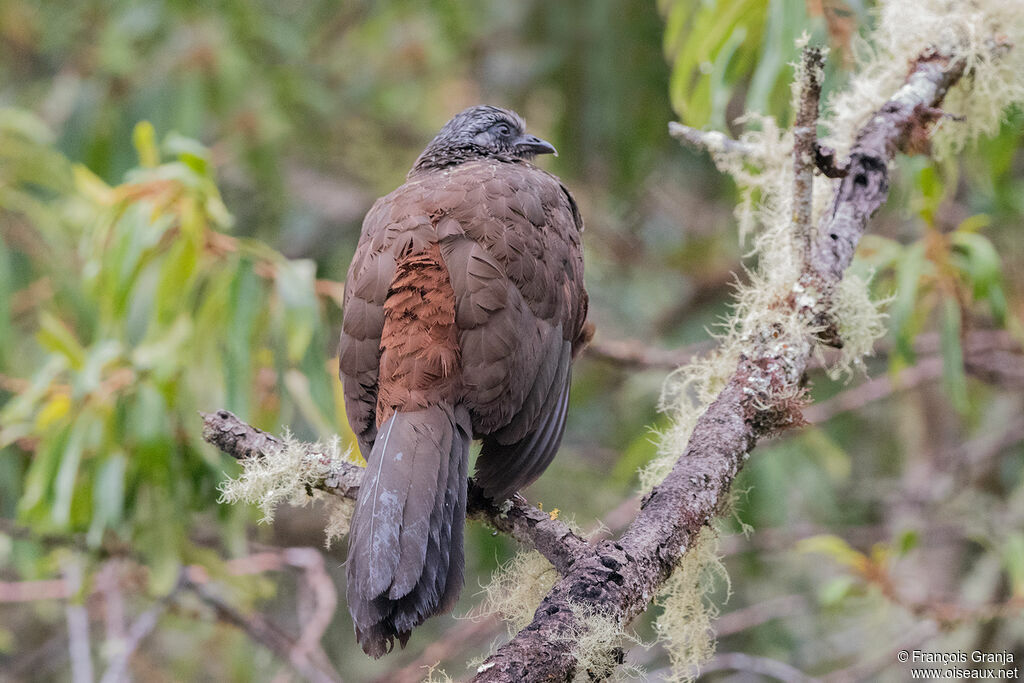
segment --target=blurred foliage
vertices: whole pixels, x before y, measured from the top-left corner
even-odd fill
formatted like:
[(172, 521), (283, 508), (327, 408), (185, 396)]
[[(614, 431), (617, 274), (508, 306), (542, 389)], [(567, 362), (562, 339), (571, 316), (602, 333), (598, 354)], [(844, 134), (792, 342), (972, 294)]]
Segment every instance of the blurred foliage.
[(868, 26), (869, 0), (658, 0), (658, 8), (665, 18), (664, 52), (673, 69), (669, 86), (672, 105), (684, 123), (697, 127), (706, 126), (720, 130), (728, 129), (742, 113), (755, 112), (774, 116), (785, 124), (790, 113), (792, 66), (799, 58), (798, 40), (805, 36), (814, 44), (829, 44), (832, 48), (827, 64), (824, 94), (843, 85), (840, 71), (852, 64), (853, 38)]
[[(324, 349), (324, 332), (311, 262), (287, 260), (259, 242), (232, 238), (220, 232), (232, 223), (214, 182), (206, 148), (174, 133), (159, 148), (151, 123), (138, 123), (133, 134), (141, 165), (127, 173), (125, 182), (113, 187), (53, 150), (51, 133), (35, 116), (19, 109), (0, 112), (5, 240), (1, 299), (10, 303), (2, 324), (3, 383), (10, 396), (0, 409), (0, 448), (16, 446), (32, 455), (4, 499), (17, 501), (17, 519), (45, 533), (85, 531), (88, 545), (99, 548), (108, 529), (143, 554), (155, 569), (154, 578), (164, 591), (173, 583), (188, 531), (189, 510), (209, 510), (227, 463), (201, 440), (195, 418), (197, 409), (222, 405), (258, 423), (272, 426), (298, 412), (323, 430), (337, 430), (337, 412)], [(237, 545), (243, 527), (229, 520), (240, 511), (216, 507), (229, 544)]]
[[(343, 279), (363, 215), (374, 198), (398, 185), (421, 148), (452, 113), (481, 100), (516, 108), (561, 154), (542, 162), (571, 186), (586, 216), (587, 277), (599, 339), (634, 337), (664, 348), (704, 341), (720, 319), (742, 260), (731, 215), (735, 193), (702, 155), (681, 149), (664, 131), (674, 112), (687, 124), (729, 129), (746, 110), (789, 119), (790, 80), (800, 34), (831, 46), (826, 89), (843, 87), (855, 40), (871, 29), (873, 3), (863, 0), (600, 0), (309, 2), (86, 0), (69, 4), (5, 0), (0, 3), (0, 520), (0, 581), (53, 579), (69, 551), (84, 557), (90, 582), (111, 556), (128, 556), (142, 569), (126, 591), (129, 613), (141, 613), (170, 586), (181, 562), (201, 564), (229, 599), (296, 633), (310, 597), (287, 581), (230, 574), (224, 559), (260, 552), (261, 545), (320, 545), (320, 512), (281, 511), (272, 529), (256, 527), (245, 509), (217, 505), (216, 483), (235, 465), (201, 442), (196, 411), (226, 408), (270, 432), (289, 426), (303, 439), (346, 432), (332, 359), (339, 321), (336, 280)], [(979, 381), (964, 363), (963, 341), (971, 330), (1004, 328), (1019, 336), (1024, 307), (1024, 243), (1018, 237), (1024, 206), (1023, 116), (1016, 111), (999, 134), (956, 160), (900, 159), (889, 204), (876, 218), (854, 265), (880, 298), (891, 297), (887, 356), (869, 367), (872, 377), (914, 366), (923, 333), (938, 334), (943, 382), (899, 393), (760, 448), (737, 481), (736, 521), (755, 527), (754, 536), (725, 538), (735, 610), (789, 594), (811, 596), (802, 612), (725, 637), (719, 648), (771, 656), (815, 672), (831, 671), (886, 647), (918, 617), (909, 609), (894, 615), (888, 589), (908, 577), (916, 589), (979, 604), (1022, 594), (1024, 453), (1018, 441), (994, 448), (1024, 411), (1020, 391)], [(664, 372), (618, 368), (585, 357), (576, 367), (570, 420), (561, 455), (527, 494), (587, 528), (606, 519), (635, 492), (636, 470), (655, 454), (650, 429), (663, 423), (655, 408)], [(139, 652), (137, 678), (270, 680), (277, 669), (268, 652), (191, 604), (167, 614)], [(29, 661), (65, 626), (54, 602), (0, 604), (0, 670)], [(368, 679), (409, 663), (455, 622), (436, 618), (417, 631), (408, 650), (374, 663), (360, 655), (341, 603), (323, 647), (352, 680)], [(509, 539), (470, 525), (462, 613), (480, 601), (473, 588), (517, 547)], [(1021, 628), (1007, 620), (949, 628), (946, 643), (1015, 647)], [(855, 390), (815, 375), (811, 387), (816, 400)], [(38, 680), (67, 674), (63, 655), (32, 672)], [(446, 662), (452, 673), (489, 645), (479, 641)], [(964, 465), (956, 459), (963, 442), (993, 456)], [(327, 569), (341, 586), (343, 549), (329, 551)], [(630, 655), (657, 669), (666, 659), (654, 651)], [(116, 650), (95, 636), (97, 660)], [(634, 626), (649, 640), (652, 626), (642, 619)]]

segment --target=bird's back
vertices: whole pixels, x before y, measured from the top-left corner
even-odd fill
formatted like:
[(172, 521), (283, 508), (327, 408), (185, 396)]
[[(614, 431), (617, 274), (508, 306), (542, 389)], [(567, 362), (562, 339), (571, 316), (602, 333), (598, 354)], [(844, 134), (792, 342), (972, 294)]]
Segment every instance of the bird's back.
[[(442, 395), (467, 406), (475, 435), (509, 446), (545, 425), (545, 412), (557, 411), (568, 380), (568, 363), (583, 342), (587, 306), (580, 242), (582, 222), (573, 199), (558, 179), (529, 163), (484, 159), (413, 174), (404, 185), (377, 201), (365, 219), (361, 236), (348, 276), (339, 362), (349, 418), (366, 454), (380, 424), (396, 409), (418, 409)], [(525, 484), (509, 462), (507, 483)], [(522, 472), (535, 478), (540, 472)]]

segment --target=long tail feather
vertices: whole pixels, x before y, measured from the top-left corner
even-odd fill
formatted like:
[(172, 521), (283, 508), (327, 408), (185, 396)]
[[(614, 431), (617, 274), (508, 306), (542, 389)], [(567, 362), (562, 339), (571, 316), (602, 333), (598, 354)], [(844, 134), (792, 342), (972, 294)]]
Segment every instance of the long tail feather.
[(404, 646), (412, 629), (432, 615), (451, 610), (463, 585), (463, 531), (465, 516), (468, 456), (472, 430), (467, 410), (442, 404), (414, 412), (396, 413), (381, 425), (367, 461), (366, 476), (357, 500), (350, 531), (347, 567), (347, 599), (360, 644), (366, 653), (378, 658), (393, 648), (395, 638)]

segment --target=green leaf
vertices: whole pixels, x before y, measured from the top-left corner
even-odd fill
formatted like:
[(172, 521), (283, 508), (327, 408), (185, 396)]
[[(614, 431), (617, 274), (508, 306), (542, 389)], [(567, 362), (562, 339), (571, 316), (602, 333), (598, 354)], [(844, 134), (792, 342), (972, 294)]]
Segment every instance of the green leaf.
[(72, 331), (65, 323), (47, 311), (40, 311), (40, 328), (37, 334), (37, 340), (46, 349), (62, 355), (73, 369), (80, 370), (85, 362), (86, 354), (85, 350)]
[(803, 539), (797, 542), (796, 547), (797, 552), (809, 554), (818, 554), (826, 556), (843, 565), (855, 569), (863, 567), (867, 561), (866, 556), (849, 545), (845, 540), (838, 536), (830, 534), (820, 534)]
[(72, 398), (78, 400), (97, 389), (103, 379), (107, 366), (121, 356), (122, 346), (117, 340), (107, 339), (96, 344), (89, 350), (80, 372), (76, 376), (73, 385)]
[[(708, 123), (712, 112), (712, 96), (719, 100), (728, 101), (733, 83), (724, 79), (724, 64), (718, 76), (716, 92), (712, 92), (711, 76), (716, 61), (724, 51), (730, 53), (726, 60), (740, 50), (747, 52), (755, 51), (760, 39), (768, 4), (762, 0), (723, 0), (704, 3), (695, 11), (691, 2), (680, 2), (669, 11), (675, 34), (665, 47), (678, 48), (678, 53), (674, 55), (670, 86), (670, 95), (673, 107), (689, 125), (702, 126)], [(683, 22), (680, 13), (693, 13), (691, 22)]]
[(73, 497), (82, 457), (87, 445), (96, 440), (97, 432), (103, 427), (97, 416), (89, 412), (81, 412), (72, 424), (59, 466), (54, 479), (54, 496), (50, 516), (58, 528), (66, 528), (69, 524)]
[(173, 131), (167, 135), (164, 144), (164, 148), (167, 153), (176, 157), (198, 175), (205, 178), (211, 178), (211, 167), (209, 161), (209, 150), (196, 140), (181, 135)]
[(290, 363), (294, 364), (300, 361), (312, 339), (318, 319), (318, 303), (315, 291), (315, 263), (310, 260), (283, 260), (276, 264), (276, 273), (275, 282), (280, 299), (284, 307), (283, 331), (285, 335), (287, 357)]
[(5, 133), (14, 133), (37, 145), (51, 145), (55, 140), (54, 134), (46, 123), (34, 113), (25, 109), (9, 107), (0, 108), (0, 129)]
[(183, 311), (169, 328), (161, 328), (155, 331), (142, 343), (135, 348), (131, 355), (132, 364), (138, 369), (153, 372), (157, 379), (164, 380), (171, 379), (188, 361), (188, 345), (194, 342), (194, 325), (189, 315)]
[(7, 355), (15, 348), (14, 331), (11, 318), (11, 298), (14, 288), (11, 258), (5, 240), (0, 239), (0, 368), (7, 367)]
[(1012, 532), (1005, 540), (1000, 547), (1003, 562), (1006, 568), (1010, 581), (1012, 594), (1016, 597), (1024, 597), (1024, 534), (1017, 532)]
[(40, 447), (32, 461), (24, 480), (24, 493), (19, 503), (19, 514), (24, 519), (38, 520), (45, 509), (52, 490), (55, 476), (62, 459), (71, 429), (70, 425), (40, 443)]
[(93, 510), (91, 522), (87, 536), (87, 543), (93, 548), (101, 543), (104, 529), (118, 525), (122, 521), (125, 498), (125, 478), (127, 458), (123, 452), (116, 451), (105, 458), (99, 465), (93, 479)]
[(962, 414), (967, 412), (969, 408), (966, 375), (964, 368), (961, 335), (962, 331), (960, 306), (954, 298), (946, 296), (943, 300), (940, 344), (943, 363), (943, 384), (951, 403), (957, 411)]
[(323, 414), (311, 394), (309, 377), (297, 370), (288, 370), (285, 374), (284, 382), (289, 393), (305, 419), (315, 428), (320, 436), (324, 437), (335, 432), (329, 418)]
[(916, 203), (916, 209), (920, 217), (929, 225), (934, 225), (935, 215), (945, 195), (945, 187), (937, 168), (934, 164), (928, 164), (921, 168), (917, 176), (917, 185), (920, 195)]
[(182, 234), (170, 248), (160, 269), (160, 276), (155, 298), (155, 319), (158, 324), (164, 325), (173, 320), (187, 303), (186, 298), (190, 293), (196, 275), (201, 245), (190, 235)]
[(159, 151), (155, 139), (155, 130), (152, 124), (148, 121), (140, 121), (135, 126), (133, 130), (132, 137), (135, 148), (142, 166), (149, 168), (159, 165)]
[(852, 576), (844, 575), (833, 578), (825, 583), (818, 591), (818, 598), (821, 604), (826, 607), (834, 607), (840, 605), (844, 599), (853, 593), (858, 586), (857, 582)]
[(904, 556), (919, 545), (920, 539), (920, 533), (916, 530), (911, 529), (902, 532), (898, 537), (895, 545), (898, 556)]
[(915, 356), (913, 349), (913, 340), (916, 330), (913, 324), (915, 311), (921, 303), (918, 298), (918, 291), (921, 280), (930, 264), (926, 258), (924, 241), (919, 241), (906, 247), (903, 257), (896, 268), (897, 287), (894, 300), (890, 308), (890, 315), (896, 340), (896, 349), (898, 358), (907, 363), (912, 363)]
[(48, 393), (57, 377), (67, 369), (68, 364), (65, 356), (55, 354), (50, 356), (42, 366), (33, 375), (28, 388), (24, 390), (5, 404), (0, 413), (0, 433), (6, 430), (10, 425), (30, 420), (38, 408), (40, 402)]
[(974, 300), (987, 302), (994, 318), (999, 325), (1005, 324), (1007, 312), (1007, 303), (1003, 284), (1002, 261), (995, 247), (987, 237), (978, 233), (959, 230), (950, 235), (954, 256), (953, 261), (964, 279), (971, 287)]

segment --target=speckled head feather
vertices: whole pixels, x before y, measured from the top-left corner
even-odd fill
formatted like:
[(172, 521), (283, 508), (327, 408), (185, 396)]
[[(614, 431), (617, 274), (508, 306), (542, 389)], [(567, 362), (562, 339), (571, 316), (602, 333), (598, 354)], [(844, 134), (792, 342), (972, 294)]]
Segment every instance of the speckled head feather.
[(514, 111), (488, 105), (478, 105), (462, 111), (447, 122), (418, 158), (409, 175), (426, 170), (445, 168), (473, 159), (492, 158), (504, 161), (530, 160), (538, 154), (550, 153), (557, 155), (555, 148), (549, 143), (525, 132), (525, 121)]

